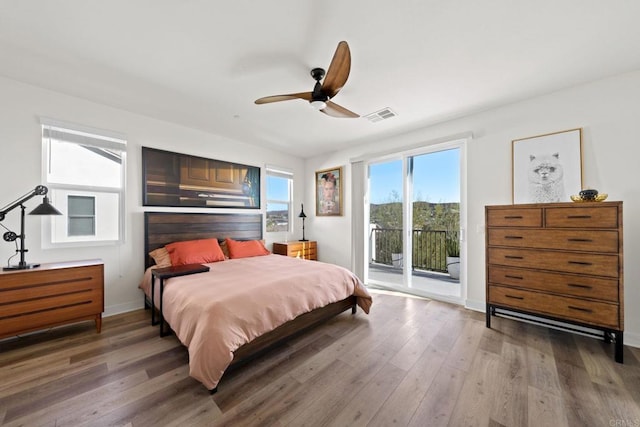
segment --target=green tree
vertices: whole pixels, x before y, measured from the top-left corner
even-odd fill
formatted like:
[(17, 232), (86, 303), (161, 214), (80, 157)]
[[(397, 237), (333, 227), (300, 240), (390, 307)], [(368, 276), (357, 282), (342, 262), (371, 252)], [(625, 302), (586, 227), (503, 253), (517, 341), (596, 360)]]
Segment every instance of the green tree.
[[(412, 203), (413, 225), (413, 230), (422, 230), (422, 233), (414, 233), (413, 250), (413, 264), (420, 266), (445, 266), (444, 256), (448, 253), (456, 253), (455, 247), (459, 247), (458, 233), (460, 221), (459, 213), (460, 209), (459, 203), (432, 203), (427, 201), (417, 200)], [(397, 191), (392, 191), (384, 203), (370, 205), (370, 212), (371, 223), (376, 224), (381, 230), (377, 234), (375, 253), (375, 259), (380, 262), (391, 264), (391, 253), (398, 253), (402, 251), (402, 201), (400, 195)], [(433, 267), (437, 270), (442, 270), (444, 267)]]
[(389, 195), (384, 203), (375, 205), (371, 205), (370, 218), (371, 216), (371, 222), (377, 225), (381, 228), (388, 229), (398, 229), (402, 227), (402, 204), (400, 196), (397, 191), (393, 190)]

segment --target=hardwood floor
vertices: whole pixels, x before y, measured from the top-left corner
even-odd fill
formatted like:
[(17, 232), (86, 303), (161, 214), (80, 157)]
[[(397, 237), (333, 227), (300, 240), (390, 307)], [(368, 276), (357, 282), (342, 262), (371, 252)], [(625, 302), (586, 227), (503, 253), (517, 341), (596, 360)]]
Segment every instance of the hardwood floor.
[(484, 327), (484, 315), (442, 302), (385, 294), (375, 294), (371, 315), (344, 313), (245, 366), (226, 374), (214, 396), (188, 375), (188, 354), (173, 335), (160, 339), (157, 327), (150, 327), (150, 313), (142, 310), (104, 319), (102, 334), (96, 334), (92, 321), (0, 342), (0, 424), (8, 426), (212, 426), (320, 425), (343, 426), (640, 426), (640, 348), (624, 348), (625, 365), (613, 362), (613, 345), (589, 338), (495, 317), (490, 330)]

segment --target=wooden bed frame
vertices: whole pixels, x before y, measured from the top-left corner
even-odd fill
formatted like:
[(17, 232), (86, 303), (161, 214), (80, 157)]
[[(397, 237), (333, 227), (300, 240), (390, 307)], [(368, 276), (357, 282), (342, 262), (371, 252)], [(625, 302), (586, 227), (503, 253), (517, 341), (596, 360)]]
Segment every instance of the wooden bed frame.
[[(145, 212), (144, 216), (145, 232), (144, 245), (145, 269), (155, 264), (153, 259), (148, 256), (149, 252), (172, 242), (206, 238), (217, 238), (221, 240), (227, 237), (237, 240), (249, 240), (262, 239), (262, 227), (263, 221), (262, 214), (179, 213), (167, 212)], [(294, 319), (240, 347), (234, 353), (234, 358), (227, 370), (238, 367), (242, 365), (310, 328), (331, 318), (351, 308), (352, 314), (356, 314), (356, 296), (351, 296), (345, 299), (301, 315)], [(149, 300), (145, 295), (145, 308), (154, 308)], [(217, 392), (217, 387), (210, 392)]]

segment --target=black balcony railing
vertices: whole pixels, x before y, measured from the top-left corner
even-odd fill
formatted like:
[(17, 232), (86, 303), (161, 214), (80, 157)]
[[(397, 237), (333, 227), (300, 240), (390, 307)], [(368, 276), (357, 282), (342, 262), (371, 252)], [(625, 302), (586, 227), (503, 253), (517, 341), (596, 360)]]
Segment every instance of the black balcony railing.
[[(452, 239), (459, 239), (458, 232), (454, 232), (441, 230), (427, 230), (413, 229), (412, 234), (413, 247), (412, 250), (412, 268), (416, 269), (440, 272), (447, 272), (446, 257), (447, 256), (445, 243), (448, 237)], [(377, 228), (371, 230), (370, 239), (371, 262), (399, 267), (398, 256), (402, 254), (402, 229), (389, 229)]]

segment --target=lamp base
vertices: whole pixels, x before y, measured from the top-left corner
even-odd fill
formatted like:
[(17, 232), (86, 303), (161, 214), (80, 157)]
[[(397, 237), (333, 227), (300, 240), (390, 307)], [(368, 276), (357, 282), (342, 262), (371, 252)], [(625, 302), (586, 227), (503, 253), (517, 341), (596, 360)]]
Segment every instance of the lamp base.
[(35, 268), (40, 267), (41, 264), (27, 264), (23, 265), (18, 265), (8, 266), (3, 268), (3, 271), (20, 270), (31, 269)]
[(303, 238), (303, 239), (298, 240), (300, 241), (309, 241), (309, 239), (308, 239)]

